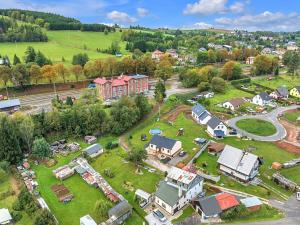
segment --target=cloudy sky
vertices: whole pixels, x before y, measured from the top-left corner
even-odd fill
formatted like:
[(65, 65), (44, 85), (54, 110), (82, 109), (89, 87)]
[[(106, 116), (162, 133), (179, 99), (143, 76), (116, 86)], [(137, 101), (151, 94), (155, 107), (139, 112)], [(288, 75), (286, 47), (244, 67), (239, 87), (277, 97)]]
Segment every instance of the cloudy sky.
[(201, 29), (211, 27), (232, 29), (237, 28), (251, 30), (295, 31), (300, 30), (300, 0), (0, 0), (0, 8), (18, 8), (43, 11), (56, 13), (71, 17), (75, 17), (83, 22), (94, 23), (117, 23), (125, 26), (138, 24), (148, 27), (190, 28), (197, 28)]

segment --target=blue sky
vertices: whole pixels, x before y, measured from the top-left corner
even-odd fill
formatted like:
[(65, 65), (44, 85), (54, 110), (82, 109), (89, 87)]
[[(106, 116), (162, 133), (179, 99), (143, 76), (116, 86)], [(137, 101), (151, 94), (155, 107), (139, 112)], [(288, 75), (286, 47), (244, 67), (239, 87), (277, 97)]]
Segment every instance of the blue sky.
[(18, 8), (58, 13), (63, 15), (77, 18), (83, 22), (94, 23), (117, 23), (125, 26), (138, 24), (148, 27), (191, 28), (200, 29), (212, 27), (219, 28), (257, 30), (290, 31), (296, 31), (300, 30), (300, 0), (0, 0), (0, 8)]

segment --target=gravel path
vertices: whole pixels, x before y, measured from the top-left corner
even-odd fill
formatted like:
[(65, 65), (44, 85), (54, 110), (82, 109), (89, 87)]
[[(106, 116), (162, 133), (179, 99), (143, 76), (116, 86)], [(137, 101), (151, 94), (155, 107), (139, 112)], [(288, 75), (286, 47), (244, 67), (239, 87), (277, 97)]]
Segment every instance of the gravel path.
[[(268, 141), (272, 142), (277, 141), (284, 139), (287, 133), (286, 132), (285, 128), (279, 123), (278, 118), (279, 115), (288, 110), (300, 108), (299, 107), (298, 105), (291, 105), (293, 106), (283, 107), (279, 107), (272, 111), (266, 114), (252, 115), (251, 115), (236, 117), (227, 121), (228, 125), (231, 127), (235, 128), (238, 132), (240, 134), (244, 136), (247, 136), (252, 139), (259, 141)], [(274, 135), (268, 136), (260, 136), (249, 133), (237, 127), (236, 124), (239, 120), (243, 120), (241, 119), (259, 119), (264, 120), (270, 122), (276, 127), (277, 131)]]

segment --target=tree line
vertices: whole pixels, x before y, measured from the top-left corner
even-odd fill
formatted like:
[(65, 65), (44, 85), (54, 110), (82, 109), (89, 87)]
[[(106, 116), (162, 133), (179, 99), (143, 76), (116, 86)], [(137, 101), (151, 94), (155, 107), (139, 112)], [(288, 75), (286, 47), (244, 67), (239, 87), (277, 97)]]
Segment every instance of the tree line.
[(42, 32), (41, 28), (39, 26), (27, 24), (25, 25), (19, 25), (15, 22), (10, 19), (2, 17), (0, 19), (0, 42), (47, 42), (48, 38), (46, 34)]
[(4, 113), (0, 113), (0, 158), (11, 164), (16, 164), (22, 161), (24, 154), (28, 153), (32, 153), (36, 156), (43, 156), (46, 151), (41, 146), (45, 146), (41, 140), (35, 141), (42, 137), (46, 138), (52, 135), (63, 136), (67, 138), (71, 136), (80, 137), (87, 135), (94, 135), (98, 136), (110, 134), (118, 135), (124, 132), (130, 128), (146, 115), (150, 111), (151, 107), (146, 96), (138, 95), (134, 98), (124, 97), (112, 105), (111, 110), (108, 112), (104, 109), (102, 104), (96, 99), (95, 94), (85, 93), (80, 100), (77, 101), (72, 105), (61, 110), (56, 109), (48, 113), (43, 112), (37, 115), (31, 116), (18, 112), (10, 116)]

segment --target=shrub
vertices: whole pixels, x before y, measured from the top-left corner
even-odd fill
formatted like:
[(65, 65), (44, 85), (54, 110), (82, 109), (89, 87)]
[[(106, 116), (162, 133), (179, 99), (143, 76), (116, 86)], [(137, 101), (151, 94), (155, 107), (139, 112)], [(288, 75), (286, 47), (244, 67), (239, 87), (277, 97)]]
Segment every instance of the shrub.
[(11, 213), (12, 219), (13, 217), (14, 222), (17, 222), (21, 220), (22, 218), (22, 214), (20, 212), (16, 211), (12, 211)]

